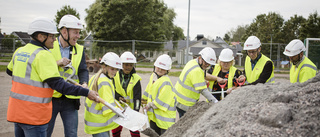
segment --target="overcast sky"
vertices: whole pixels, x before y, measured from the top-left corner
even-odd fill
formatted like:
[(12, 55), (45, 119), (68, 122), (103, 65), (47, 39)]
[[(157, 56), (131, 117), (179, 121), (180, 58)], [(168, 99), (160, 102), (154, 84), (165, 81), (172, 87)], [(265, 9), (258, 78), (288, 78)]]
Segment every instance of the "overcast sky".
[[(286, 21), (295, 14), (300, 15), (306, 18), (317, 10), (320, 15), (320, 0), (218, 0), (191, 0), (190, 13), (190, 23), (189, 34), (191, 39), (195, 38), (197, 34), (202, 34), (206, 37), (213, 38), (217, 36), (224, 37), (224, 34), (233, 28), (235, 28), (239, 25), (244, 25), (252, 23), (255, 17), (260, 14), (268, 14), (268, 12), (275, 12), (280, 14)], [(0, 27), (3, 32), (9, 34), (13, 31), (22, 31), (27, 32), (28, 25), (34, 17), (43, 16), (53, 19), (57, 11), (64, 5), (69, 5), (80, 13), (80, 17), (83, 22), (86, 15), (85, 9), (89, 7), (96, 0), (49, 0), (51, 1), (43, 0), (0, 0), (0, 12), (1, 22)], [(188, 10), (188, 4), (189, 0), (164, 0), (168, 7), (174, 9), (177, 14), (174, 24), (184, 29), (184, 35), (187, 36)]]

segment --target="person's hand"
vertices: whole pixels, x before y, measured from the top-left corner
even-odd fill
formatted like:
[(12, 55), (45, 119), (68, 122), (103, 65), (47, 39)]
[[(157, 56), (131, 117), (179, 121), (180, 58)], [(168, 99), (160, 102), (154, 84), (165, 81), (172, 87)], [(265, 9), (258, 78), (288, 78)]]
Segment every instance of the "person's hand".
[(245, 80), (245, 76), (244, 75), (240, 75), (238, 78), (238, 82), (243, 82)]
[(71, 62), (71, 60), (64, 57), (63, 58), (57, 61), (57, 65), (61, 67), (65, 66)]
[(92, 100), (98, 103), (100, 102), (98, 98), (99, 95), (96, 91), (90, 90), (87, 97), (91, 100)]
[(141, 99), (141, 104), (147, 104), (147, 100), (143, 99)]
[(148, 110), (151, 106), (151, 104), (150, 103), (152, 102), (149, 103), (146, 105), (145, 105), (144, 109), (148, 111)]
[(122, 97), (119, 97), (119, 100), (124, 101), (122, 102), (127, 103), (127, 100)]
[(231, 93), (233, 89), (232, 88), (228, 88), (226, 92), (228, 94), (230, 94)]
[(84, 82), (81, 86), (81, 87), (89, 89), (88, 88), (88, 87), (87, 83)]
[(227, 79), (222, 79), (224, 78), (217, 77), (217, 82), (221, 84), (223, 84), (227, 82)]

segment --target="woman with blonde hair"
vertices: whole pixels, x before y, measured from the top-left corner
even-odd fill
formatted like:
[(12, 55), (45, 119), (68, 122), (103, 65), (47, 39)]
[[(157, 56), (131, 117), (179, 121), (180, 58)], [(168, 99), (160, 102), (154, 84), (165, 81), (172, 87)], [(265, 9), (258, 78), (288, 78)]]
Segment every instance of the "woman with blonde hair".
[[(223, 90), (228, 92), (227, 93), (229, 94), (230, 92), (238, 86), (239, 86), (236, 80), (242, 73), (241, 71), (233, 66), (234, 64), (234, 59), (233, 52), (231, 49), (227, 48), (222, 50), (219, 56), (219, 60), (217, 65), (212, 65), (208, 71), (209, 74), (220, 77), (226, 79), (227, 79), (227, 81), (226, 85)], [(209, 81), (210, 84), (209, 87), (212, 91), (220, 91), (222, 90), (219, 84), (215, 81)], [(216, 99), (221, 100), (222, 94), (212, 94), (214, 95)], [(225, 97), (227, 94), (225, 93), (223, 93)]]
[[(101, 64), (101, 68), (89, 81), (89, 89), (91, 89), (98, 92), (100, 98), (111, 104), (116, 108), (119, 109), (116, 104), (115, 95), (114, 81), (113, 79), (119, 69), (122, 69), (122, 63), (118, 55), (112, 52), (107, 52), (103, 57), (100, 63)], [(113, 129), (119, 126), (119, 125), (112, 121), (118, 117), (112, 110), (105, 106), (101, 103), (96, 103), (86, 98), (85, 105), (85, 132), (92, 135), (94, 137), (109, 137), (110, 133), (109, 132)]]

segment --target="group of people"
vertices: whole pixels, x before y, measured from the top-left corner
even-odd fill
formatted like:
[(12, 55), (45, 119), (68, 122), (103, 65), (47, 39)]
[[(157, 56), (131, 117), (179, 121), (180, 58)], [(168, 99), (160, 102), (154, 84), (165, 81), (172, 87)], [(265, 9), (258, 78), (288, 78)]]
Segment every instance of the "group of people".
[[(72, 15), (66, 15), (61, 18), (58, 31), (53, 21), (44, 17), (37, 18), (29, 25), (28, 32), (32, 39), (28, 44), (16, 50), (7, 68), (8, 75), (12, 76), (12, 87), (9, 99), (7, 115), (7, 121), (14, 122), (15, 136), (24, 137), (42, 137), (51, 136), (55, 125), (56, 118), (59, 113), (63, 122), (65, 136), (73, 137), (77, 136), (78, 124), (78, 113), (81, 95), (87, 97), (84, 104), (85, 108), (85, 132), (95, 137), (109, 137), (110, 131), (114, 137), (120, 136), (123, 127), (112, 121), (119, 116), (99, 101), (99, 97), (119, 109), (118, 102), (124, 102), (134, 110), (139, 112), (141, 107), (147, 111), (148, 119), (151, 128), (161, 135), (176, 122), (176, 110), (181, 118), (200, 98), (200, 93), (210, 102), (216, 103), (239, 87), (240, 83), (246, 82), (246, 85), (254, 85), (260, 83), (275, 83), (273, 61), (261, 53), (261, 41), (255, 36), (251, 36), (245, 41), (244, 45), (247, 55), (243, 72), (234, 67), (234, 54), (231, 49), (223, 49), (217, 60), (215, 51), (209, 47), (204, 48), (199, 52), (200, 56), (188, 62), (183, 69), (174, 87), (168, 75), (172, 67), (172, 61), (170, 56), (166, 54), (160, 55), (154, 63), (154, 67), (147, 86), (142, 95), (141, 78), (136, 72), (134, 67), (137, 62), (135, 56), (130, 52), (124, 52), (120, 56), (112, 52), (105, 53), (100, 62), (101, 66), (99, 71), (89, 79), (89, 75), (85, 61), (84, 47), (76, 43), (80, 36), (80, 32), (83, 26), (79, 19)], [(283, 53), (290, 58), (291, 65), (290, 74), (290, 83), (298, 82), (302, 83), (315, 76), (318, 68), (302, 53), (306, 50), (301, 40), (292, 40), (286, 47)], [(130, 131), (131, 136), (140, 136), (140, 131)], [(72, 79), (77, 85), (69, 84), (64, 79)], [(212, 91), (222, 91), (227, 91), (220, 94), (212, 94)], [(71, 65), (74, 69), (66, 67)], [(54, 37), (59, 34), (58, 39)]]

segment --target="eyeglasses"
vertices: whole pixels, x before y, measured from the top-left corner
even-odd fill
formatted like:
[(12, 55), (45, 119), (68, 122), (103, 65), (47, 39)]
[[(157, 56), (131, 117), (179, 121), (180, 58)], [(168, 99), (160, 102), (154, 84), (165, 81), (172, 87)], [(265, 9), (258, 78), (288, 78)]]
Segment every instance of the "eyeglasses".
[(258, 52), (258, 48), (257, 50), (251, 50), (249, 51), (248, 49), (247, 54), (251, 53), (249, 54), (256, 54), (254, 53)]
[(48, 38), (50, 38), (54, 39), (55, 37), (55, 35), (54, 34), (50, 34), (49, 33)]
[(46, 38), (50, 38), (55, 39), (55, 35), (53, 34), (48, 34), (45, 33), (41, 34), (48, 37)]
[(201, 57), (202, 60), (204, 65), (211, 65), (208, 63)]

